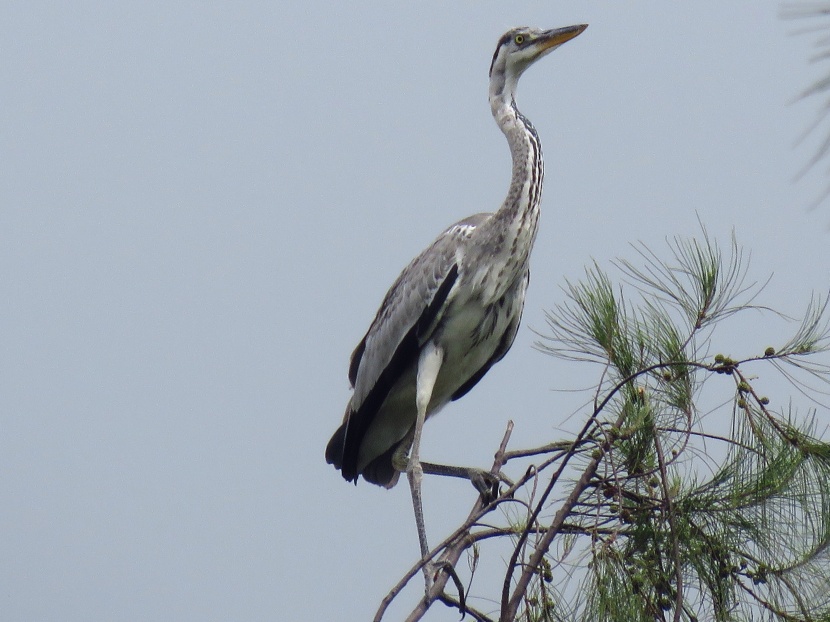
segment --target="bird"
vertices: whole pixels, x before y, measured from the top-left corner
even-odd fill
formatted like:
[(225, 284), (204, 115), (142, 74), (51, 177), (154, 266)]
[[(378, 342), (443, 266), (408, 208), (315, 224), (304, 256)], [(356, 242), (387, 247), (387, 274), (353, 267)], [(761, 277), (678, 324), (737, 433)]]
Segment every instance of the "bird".
[(422, 424), (449, 402), (465, 396), (508, 351), (517, 336), (529, 281), (529, 259), (538, 229), (544, 169), (541, 142), (533, 125), (517, 108), (515, 97), (519, 78), (530, 65), (583, 32), (587, 24), (545, 30), (526, 27), (509, 29), (498, 41), (489, 69), (489, 101), (494, 120), (507, 139), (512, 159), (512, 175), (506, 198), (495, 212), (474, 214), (450, 226), (404, 268), (385, 296), (369, 328), (351, 355), (348, 376), (353, 390), (342, 422), (327, 445), (325, 457), (347, 481), (357, 483), (359, 478), (386, 488), (394, 487), (403, 471), (409, 479), (422, 556), (426, 560), (428, 551), (421, 504), (421, 479), (423, 472), (469, 476), (474, 470), (421, 463), (419, 453)]

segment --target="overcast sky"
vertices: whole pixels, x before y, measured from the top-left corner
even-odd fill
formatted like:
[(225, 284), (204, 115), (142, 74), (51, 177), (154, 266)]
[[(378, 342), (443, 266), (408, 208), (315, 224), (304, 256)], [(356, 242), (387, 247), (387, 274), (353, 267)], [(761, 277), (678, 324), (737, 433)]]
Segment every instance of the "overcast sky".
[[(488, 467), (508, 418), (515, 419), (514, 447), (577, 428), (571, 397), (556, 390), (589, 387), (596, 375), (533, 351), (534, 329), (544, 331), (544, 312), (563, 300), (562, 283), (579, 278), (586, 264), (633, 256), (629, 244), (640, 239), (660, 253), (665, 236), (696, 234), (699, 218), (721, 242), (733, 230), (752, 257), (751, 275), (760, 281), (775, 273), (762, 301), (797, 316), (812, 294), (827, 289), (830, 209), (807, 210), (823, 183), (821, 170), (794, 184), (792, 178), (811, 155), (808, 147), (792, 147), (821, 102), (789, 103), (823, 71), (806, 63), (814, 36), (795, 37), (775, 1), (497, 2), (435, 0), (409, 3), (329, 0), (321, 2), (4, 2), (0, 12), (0, 436), (0, 618), (17, 621), (162, 620), (365, 620), (419, 552), (407, 487), (348, 486), (322, 455), (348, 401), (347, 360), (399, 270), (447, 225), (471, 213), (498, 209), (509, 181), (510, 155), (487, 106), (487, 71), (495, 43), (508, 26), (590, 24), (588, 30), (527, 71), (519, 88), (519, 107), (536, 125), (547, 157), (543, 209), (524, 321), (513, 349), (476, 389), (427, 425), (421, 455), (432, 460)], [(425, 481), (428, 535), (436, 543), (466, 514), (476, 495), (466, 483)], [(763, 346), (784, 341), (791, 330), (778, 322), (762, 335)], [(417, 584), (388, 618), (396, 620), (421, 592)], [(457, 613), (440, 607), (430, 620), (457, 620)]]

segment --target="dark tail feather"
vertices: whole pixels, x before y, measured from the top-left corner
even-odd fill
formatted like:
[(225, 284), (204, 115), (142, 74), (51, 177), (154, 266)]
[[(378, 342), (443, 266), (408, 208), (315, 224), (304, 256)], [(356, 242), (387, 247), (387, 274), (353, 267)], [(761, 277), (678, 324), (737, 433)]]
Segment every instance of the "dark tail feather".
[(363, 475), (364, 479), (371, 483), (388, 488), (393, 487), (398, 481), (400, 474), (392, 465), (393, 454), (404, 441), (411, 440), (408, 436), (396, 443), (385, 452), (373, 460), (363, 469), (362, 473), (351, 473), (343, 469), (343, 461), (346, 430), (346, 426), (344, 422), (334, 434), (328, 443), (325, 454), (327, 463), (331, 464), (338, 469), (346, 480), (357, 482), (359, 475)]
[(346, 425), (344, 422), (334, 434), (327, 445), (325, 455), (327, 463), (334, 465), (335, 468), (339, 470), (342, 468), (344, 447), (346, 430)]
[(341, 471), (341, 474), (346, 481), (354, 481), (356, 484), (359, 475), (356, 471), (356, 467), (353, 465), (344, 464), (345, 445), (347, 429), (347, 424), (345, 421), (337, 430), (332, 437), (329, 442), (326, 449), (326, 459), (328, 463), (333, 465), (337, 469)]

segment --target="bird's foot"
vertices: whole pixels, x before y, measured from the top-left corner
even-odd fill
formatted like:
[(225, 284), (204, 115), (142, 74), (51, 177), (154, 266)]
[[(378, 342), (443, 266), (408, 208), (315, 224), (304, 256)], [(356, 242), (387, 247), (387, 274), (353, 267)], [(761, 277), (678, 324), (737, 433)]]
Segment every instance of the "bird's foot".
[(480, 469), (470, 469), (469, 479), (472, 484), (480, 494), (485, 504), (491, 503), (499, 497), (500, 492), (499, 485), (501, 481), (500, 477), (488, 471)]
[(472, 484), (481, 495), (482, 499), (485, 504), (490, 504), (502, 495), (499, 486), (502, 482), (508, 486), (513, 486), (513, 482), (505, 475), (501, 471), (497, 474), (485, 470), (471, 468), (469, 478)]
[(485, 502), (490, 503), (500, 496), (499, 484), (504, 483), (509, 486), (513, 485), (512, 481), (500, 472), (496, 474), (481, 469), (470, 467), (463, 467), (421, 462), (420, 465), (424, 473), (465, 479), (470, 481), (476, 489), (484, 498)]

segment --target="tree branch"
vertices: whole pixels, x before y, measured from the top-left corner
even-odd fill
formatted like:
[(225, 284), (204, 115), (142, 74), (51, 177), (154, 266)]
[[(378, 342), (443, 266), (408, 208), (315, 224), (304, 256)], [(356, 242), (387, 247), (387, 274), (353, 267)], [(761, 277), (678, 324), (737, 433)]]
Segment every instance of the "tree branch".
[[(520, 484), (516, 483), (506, 494), (494, 501), (486, 504), (484, 497), (479, 496), (467, 519), (457, 530), (431, 551), (427, 559), (421, 560), (411, 568), (384, 598), (374, 618), (374, 622), (380, 622), (389, 605), (411, 579), (420, 571), (424, 564), (435, 557), (440, 551), (444, 551), (437, 563), (446, 563), (454, 567), (465, 550), (475, 543), (469, 531), (480, 518), (491, 511)], [(446, 603), (454, 600), (443, 592), (450, 575), (445, 571), (439, 571), (428, 594), (422, 598), (406, 619), (409, 622), (420, 620), (436, 599)], [(505, 433), (498, 449), (495, 454), (490, 474), (497, 476), (504, 464), (506, 448), (513, 430), (513, 421), (508, 421)]]

